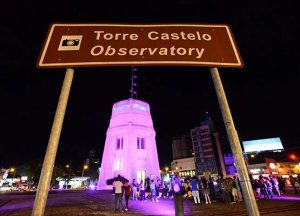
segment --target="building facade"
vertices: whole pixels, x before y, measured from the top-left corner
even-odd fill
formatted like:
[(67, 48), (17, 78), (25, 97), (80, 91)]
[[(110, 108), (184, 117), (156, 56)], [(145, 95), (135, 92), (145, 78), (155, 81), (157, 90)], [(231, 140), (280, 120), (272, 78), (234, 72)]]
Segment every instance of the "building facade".
[(193, 148), (190, 134), (186, 134), (180, 137), (174, 137), (172, 140), (172, 150), (173, 160), (178, 159), (192, 157), (193, 155)]
[(192, 142), (190, 134), (185, 134), (185, 135), (178, 137), (174, 137), (172, 140), (172, 146), (173, 160), (171, 163), (171, 169), (173, 172), (181, 177), (195, 176), (195, 164), (193, 154), (193, 149)]
[[(196, 171), (197, 175), (224, 175), (222, 176), (230, 175), (236, 172), (236, 169), (233, 167), (234, 163), (226, 134), (222, 132), (216, 132), (212, 119), (208, 116), (207, 119), (199, 123), (201, 125), (191, 129), (191, 135), (194, 152), (195, 163)], [(231, 156), (232, 160), (227, 160)]]
[(118, 102), (113, 105), (112, 114), (108, 130), (107, 131), (101, 166), (101, 170), (97, 188), (98, 190), (107, 189), (111, 189), (113, 185), (107, 185), (106, 181), (120, 175), (131, 181), (135, 179), (139, 182), (147, 177), (152, 178), (159, 177), (160, 175), (159, 163), (155, 138), (156, 133), (155, 133), (151, 116), (149, 104), (142, 101), (130, 98), (130, 99)]
[(248, 170), (250, 174), (251, 174), (253, 179), (258, 179), (260, 175), (265, 176), (273, 175), (274, 176), (280, 176), (284, 178), (289, 178), (289, 176), (297, 177), (298, 173), (300, 176), (300, 164), (295, 162), (276, 162), (274, 159), (274, 163), (270, 162), (267, 161), (263, 163), (251, 164), (248, 165)]
[(187, 157), (189, 158), (184, 158), (173, 160), (171, 164), (171, 170), (176, 174), (180, 176), (178, 177), (189, 177), (196, 176), (195, 168), (195, 164), (194, 157)]
[(197, 175), (204, 175), (211, 174), (218, 175), (217, 155), (213, 145), (213, 135), (214, 129), (210, 118), (206, 120), (201, 122), (200, 126), (196, 127), (193, 129), (191, 129), (191, 134), (194, 151), (194, 154), (196, 170)]

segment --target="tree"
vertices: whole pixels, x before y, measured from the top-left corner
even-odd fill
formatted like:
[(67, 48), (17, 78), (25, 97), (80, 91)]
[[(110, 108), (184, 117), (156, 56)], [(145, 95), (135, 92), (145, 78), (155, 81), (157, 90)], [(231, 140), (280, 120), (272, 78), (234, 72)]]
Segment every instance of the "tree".
[(52, 176), (50, 185), (51, 187), (55, 186), (57, 182), (56, 179), (59, 177), (61, 177), (65, 179), (66, 182), (68, 174), (66, 171), (64, 167), (59, 164), (55, 164), (55, 167), (54, 165)]
[(30, 179), (39, 179), (39, 178), (41, 171), (42, 165), (42, 161), (40, 159), (36, 159), (28, 162), (22, 165), (17, 167), (17, 169), (18, 173), (22, 176), (27, 176), (29, 180)]

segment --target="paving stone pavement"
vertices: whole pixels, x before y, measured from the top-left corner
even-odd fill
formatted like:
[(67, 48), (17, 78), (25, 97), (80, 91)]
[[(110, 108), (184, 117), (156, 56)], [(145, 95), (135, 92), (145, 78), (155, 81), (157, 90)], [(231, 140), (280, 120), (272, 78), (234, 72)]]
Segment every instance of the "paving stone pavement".
[[(173, 199), (160, 199), (160, 202), (152, 202), (149, 198), (146, 202), (129, 200), (129, 212), (113, 213), (113, 207), (114, 197), (110, 191), (69, 191), (51, 191), (48, 196), (47, 205), (45, 212), (45, 216), (84, 216), (95, 215), (100, 216), (115, 215), (126, 216), (149, 215), (164, 216), (175, 215), (174, 208), (174, 203)], [(247, 215), (244, 204), (244, 202), (226, 205), (219, 200), (215, 203), (211, 204), (205, 204), (202, 199), (200, 205), (194, 205), (191, 199), (184, 199), (184, 215), (199, 216), (218, 216), (220, 215), (229, 216)], [(271, 200), (259, 200), (258, 204), (261, 215), (276, 216), (300, 216), (300, 196), (298, 195), (289, 194), (289, 195), (281, 197), (276, 197)], [(29, 216), (31, 214), (35, 193), (0, 193), (0, 215), (23, 216)]]

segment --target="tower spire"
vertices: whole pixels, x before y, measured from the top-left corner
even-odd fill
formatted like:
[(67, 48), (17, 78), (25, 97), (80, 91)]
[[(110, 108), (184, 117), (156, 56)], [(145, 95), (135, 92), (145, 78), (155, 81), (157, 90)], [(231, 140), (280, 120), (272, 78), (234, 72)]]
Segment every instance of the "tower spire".
[(130, 91), (131, 95), (130, 98), (134, 98), (137, 99), (137, 91), (135, 87), (137, 86), (136, 80), (134, 79), (137, 79), (137, 75), (134, 74), (138, 71), (133, 65), (131, 68), (132, 77), (131, 75), (131, 87)]

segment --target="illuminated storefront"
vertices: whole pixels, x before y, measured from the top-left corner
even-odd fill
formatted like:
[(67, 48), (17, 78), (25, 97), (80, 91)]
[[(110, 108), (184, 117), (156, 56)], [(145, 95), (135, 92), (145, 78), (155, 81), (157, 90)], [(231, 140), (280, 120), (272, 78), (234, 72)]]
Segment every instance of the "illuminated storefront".
[(194, 157), (188, 157), (190, 158), (185, 158), (174, 160), (171, 164), (171, 168), (174, 173), (179, 175), (181, 177), (189, 177), (196, 176), (195, 167)]
[(266, 163), (254, 164), (248, 165), (249, 173), (254, 177), (252, 178), (257, 179), (259, 175), (266, 176), (272, 175), (277, 176), (281, 176), (285, 178), (288, 178), (290, 175), (295, 176), (298, 174), (300, 174), (300, 167), (299, 163), (293, 162), (268, 162)]

